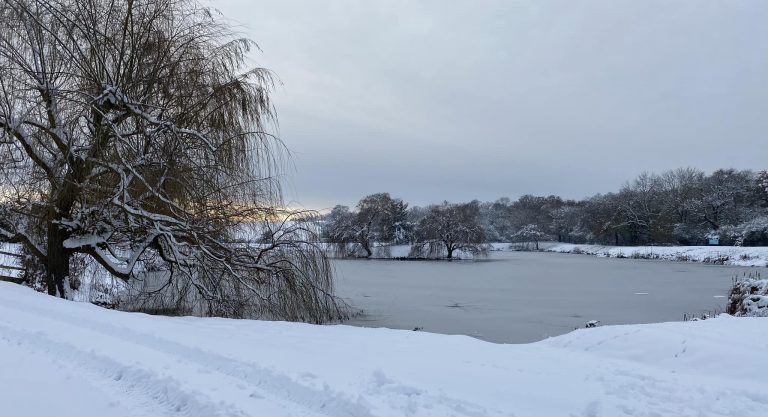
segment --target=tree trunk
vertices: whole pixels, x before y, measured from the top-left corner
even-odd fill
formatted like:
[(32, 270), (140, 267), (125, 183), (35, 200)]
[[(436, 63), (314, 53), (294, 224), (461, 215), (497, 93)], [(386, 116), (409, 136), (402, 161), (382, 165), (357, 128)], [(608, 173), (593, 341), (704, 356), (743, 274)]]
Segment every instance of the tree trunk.
[(370, 258), (372, 255), (372, 250), (370, 247), (370, 243), (366, 242), (363, 242), (361, 245), (366, 253), (366, 258)]
[(47, 248), (46, 282), (48, 293), (54, 296), (58, 295), (63, 298), (66, 296), (64, 283), (69, 274), (69, 264), (71, 252), (64, 247), (64, 242), (67, 238), (67, 233), (61, 229), (55, 221), (48, 224)]
[(64, 247), (64, 243), (70, 232), (63, 229), (60, 225), (62, 220), (67, 220), (80, 189), (78, 185), (80, 181), (76, 174), (83, 167), (79, 165), (73, 167), (73, 171), (66, 176), (63, 188), (52, 194), (56, 196), (47, 212), (47, 259), (46, 282), (49, 294), (65, 298), (66, 293), (64, 284), (70, 273), (70, 260), (72, 251)]
[(447, 259), (451, 260), (453, 257), (453, 253), (455, 249), (455, 248), (451, 247), (453, 246), (447, 245)]

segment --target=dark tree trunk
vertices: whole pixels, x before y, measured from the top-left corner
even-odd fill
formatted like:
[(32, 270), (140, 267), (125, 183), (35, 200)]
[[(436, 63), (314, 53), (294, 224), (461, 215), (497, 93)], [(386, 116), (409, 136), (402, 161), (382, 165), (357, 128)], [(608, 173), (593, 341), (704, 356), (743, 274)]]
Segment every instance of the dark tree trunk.
[(83, 168), (81, 164), (73, 166), (73, 171), (66, 176), (63, 187), (52, 193), (56, 196), (47, 213), (47, 261), (46, 282), (49, 295), (57, 295), (65, 299), (66, 293), (64, 284), (70, 273), (70, 260), (72, 251), (64, 247), (64, 243), (71, 233), (60, 226), (61, 221), (68, 218), (79, 193), (80, 176), (78, 174)]
[(363, 242), (361, 245), (364, 250), (366, 253), (366, 258), (370, 258), (372, 255), (372, 249), (370, 248), (370, 244), (367, 242)]
[(64, 242), (68, 237), (66, 232), (59, 227), (55, 222), (48, 223), (47, 247), (46, 284), (49, 295), (65, 297), (65, 288), (64, 283), (69, 274), (69, 263), (71, 255), (70, 251), (64, 247)]
[(447, 259), (451, 260), (453, 257), (453, 253), (455, 249), (455, 248), (450, 245), (446, 245), (447, 247)]

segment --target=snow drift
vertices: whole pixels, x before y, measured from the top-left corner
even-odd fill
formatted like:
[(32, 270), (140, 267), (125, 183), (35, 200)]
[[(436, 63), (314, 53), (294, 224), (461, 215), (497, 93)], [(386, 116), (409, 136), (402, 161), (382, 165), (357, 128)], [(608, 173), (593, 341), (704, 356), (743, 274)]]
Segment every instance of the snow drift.
[(49, 297), (20, 286), (0, 282), (0, 403), (3, 415), (18, 417), (31, 416), (237, 416), (296, 417), (493, 416), (720, 416), (763, 417), (768, 407), (768, 362), (764, 357), (768, 342), (768, 319), (721, 317), (705, 321), (605, 327), (581, 330), (537, 343), (521, 345), (494, 344), (463, 336), (449, 336), (419, 332), (212, 318), (172, 318), (120, 312)]

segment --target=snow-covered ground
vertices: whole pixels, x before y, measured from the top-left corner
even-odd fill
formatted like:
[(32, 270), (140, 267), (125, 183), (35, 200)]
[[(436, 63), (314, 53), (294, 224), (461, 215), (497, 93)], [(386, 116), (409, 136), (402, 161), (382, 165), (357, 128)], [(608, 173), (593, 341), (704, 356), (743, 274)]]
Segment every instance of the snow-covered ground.
[(556, 244), (548, 247), (544, 250), (551, 252), (587, 254), (604, 257), (653, 259), (677, 261), (699, 262), (739, 266), (768, 266), (768, 247), (705, 246), (647, 246), (625, 247), (577, 244)]
[(0, 284), (0, 414), (15, 417), (80, 416), (269, 416), (395, 417), (400, 416), (671, 416), (719, 416), (764, 417), (768, 408), (768, 362), (764, 357), (768, 344), (768, 319), (722, 317), (704, 321), (604, 327), (580, 330), (537, 343), (518, 345), (494, 344), (463, 336), (448, 336), (419, 332), (242, 320), (159, 317), (107, 310), (88, 304), (55, 299), (14, 284)]

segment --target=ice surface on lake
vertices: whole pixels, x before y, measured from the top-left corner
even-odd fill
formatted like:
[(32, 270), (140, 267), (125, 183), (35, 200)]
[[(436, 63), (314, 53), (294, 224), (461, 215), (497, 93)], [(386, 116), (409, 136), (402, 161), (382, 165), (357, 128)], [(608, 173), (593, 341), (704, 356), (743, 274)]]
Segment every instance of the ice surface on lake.
[(566, 254), (521, 252), (493, 252), (487, 261), (476, 262), (360, 260), (335, 260), (338, 293), (353, 305), (366, 311), (366, 315), (353, 319), (349, 324), (364, 326), (409, 329), (421, 328), (425, 331), (452, 334), (464, 334), (495, 342), (530, 342), (562, 334), (581, 327), (589, 320), (600, 320), (602, 324), (627, 324), (682, 320), (684, 313), (695, 314), (724, 307), (727, 299), (712, 297), (727, 294), (734, 275), (743, 273), (747, 268), (658, 261), (601, 258)]

